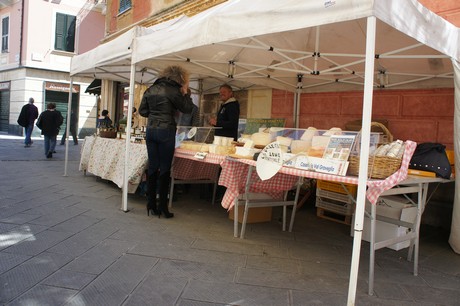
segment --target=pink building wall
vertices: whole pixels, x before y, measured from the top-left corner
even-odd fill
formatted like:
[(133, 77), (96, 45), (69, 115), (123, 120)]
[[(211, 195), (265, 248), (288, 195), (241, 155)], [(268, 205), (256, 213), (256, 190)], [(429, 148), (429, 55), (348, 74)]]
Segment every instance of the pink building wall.
[[(22, 56), (22, 65), (38, 66), (42, 68), (51, 62), (50, 55), (54, 49), (55, 15), (58, 12), (73, 15), (78, 15), (80, 8), (77, 6), (67, 6), (65, 0), (58, 4), (54, 4), (50, 2), (31, 0), (24, 0), (24, 13), (22, 45), (23, 52), (20, 56), (21, 26), (22, 2), (18, 1), (11, 5), (1, 10), (1, 16), (10, 16), (10, 24), (9, 51), (7, 60), (9, 68), (19, 65), (19, 60)], [(100, 40), (104, 37), (105, 25), (105, 19), (99, 12), (91, 11), (87, 11), (82, 14), (84, 17), (77, 28), (76, 47), (75, 53), (80, 54), (90, 50), (100, 44)], [(85, 1), (80, 0), (78, 1), (82, 7)], [(37, 60), (41, 55), (43, 60)]]
[[(439, 142), (445, 144), (448, 148), (453, 149), (453, 129), (454, 95), (453, 89), (447, 88), (445, 89), (409, 90), (378, 90), (374, 91), (372, 119), (388, 119), (388, 128), (395, 139), (411, 140), (418, 142)], [(345, 124), (350, 121), (361, 119), (363, 92), (353, 92), (315, 93), (301, 95), (299, 126), (301, 128), (315, 127), (319, 129), (328, 129), (334, 127), (345, 129)], [(293, 106), (294, 94), (279, 90), (273, 90), (272, 107), (272, 118), (287, 118), (287, 126), (293, 127)]]

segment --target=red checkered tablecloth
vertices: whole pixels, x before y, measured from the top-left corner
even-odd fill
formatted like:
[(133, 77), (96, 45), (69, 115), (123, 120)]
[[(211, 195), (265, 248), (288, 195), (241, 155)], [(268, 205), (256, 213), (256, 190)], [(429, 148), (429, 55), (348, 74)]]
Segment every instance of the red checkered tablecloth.
[[(256, 172), (253, 172), (252, 181), (258, 181), (252, 186), (250, 191), (255, 192), (262, 192), (270, 194), (273, 196), (279, 195), (282, 191), (291, 189), (298, 177), (303, 177), (349, 184), (358, 185), (358, 177), (354, 176), (341, 176), (333, 175), (287, 167), (282, 167), (274, 177), (266, 181), (260, 181)], [(227, 159), (222, 164), (222, 172), (219, 181), (219, 185), (225, 185), (228, 189), (222, 201), (222, 206), (228, 209), (232, 208), (234, 199), (240, 194), (244, 192), (244, 188), (249, 165), (255, 166), (257, 161), (245, 159), (233, 160), (235, 159)], [(408, 166), (411, 158), (416, 147), (416, 143), (412, 141), (405, 141), (405, 150), (400, 169), (384, 180), (379, 180), (371, 179), (367, 181), (368, 188), (366, 194), (367, 199), (372, 203), (375, 204), (381, 194), (385, 191), (390, 189), (407, 178)]]
[[(238, 159), (227, 158), (221, 165), (222, 169), (219, 180), (219, 184), (228, 187), (222, 201), (222, 206), (227, 209), (231, 209), (234, 204), (234, 199), (245, 192), (248, 172), (250, 166), (255, 166), (255, 161), (243, 159)], [(256, 171), (253, 170), (250, 181), (251, 183), (249, 191), (257, 193), (266, 193), (276, 199), (281, 199), (284, 191), (292, 189), (298, 180), (298, 176), (296, 176), (279, 172), (276, 175), (269, 179), (264, 181), (260, 180)]]
[(213, 180), (217, 178), (221, 163), (225, 160), (225, 156), (214, 154), (207, 154), (204, 159), (197, 159), (195, 156), (197, 152), (178, 148), (175, 152), (172, 169), (172, 175), (175, 179), (186, 180), (202, 180), (209, 179)]

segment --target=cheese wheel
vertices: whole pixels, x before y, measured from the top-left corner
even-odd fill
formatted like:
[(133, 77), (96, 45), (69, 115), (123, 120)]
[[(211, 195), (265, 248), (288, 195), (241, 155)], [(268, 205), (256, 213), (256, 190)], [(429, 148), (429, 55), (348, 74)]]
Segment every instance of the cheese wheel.
[(268, 133), (258, 132), (260, 133), (256, 133), (252, 134), (251, 138), (254, 143), (254, 145), (261, 145), (265, 146), (271, 143), (271, 135)]
[(301, 140), (293, 140), (291, 143), (291, 153), (295, 154), (302, 153), (307, 153), (310, 147), (311, 147), (311, 143), (307, 141)]
[(277, 136), (276, 139), (280, 144), (280, 145), (288, 147), (291, 145), (292, 139), (292, 138), (280, 136)]

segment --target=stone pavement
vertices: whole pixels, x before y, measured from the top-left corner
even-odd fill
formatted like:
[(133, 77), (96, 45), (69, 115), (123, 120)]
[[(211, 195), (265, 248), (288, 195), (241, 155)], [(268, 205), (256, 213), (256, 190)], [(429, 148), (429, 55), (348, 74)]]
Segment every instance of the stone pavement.
[[(31, 148), (24, 148), (22, 139), (0, 134), (0, 305), (276, 305), (346, 305), (352, 244), (349, 226), (316, 217), (315, 208), (311, 203), (298, 212), (292, 233), (282, 232), (279, 220), (280, 210), (275, 209), (272, 222), (252, 224), (247, 227), (246, 239), (233, 238), (233, 225), (225, 210), (218, 205), (212, 206), (209, 200), (200, 198), (199, 185), (192, 186), (188, 194), (179, 196), (173, 204), (174, 219), (158, 218), (146, 215), (145, 199), (135, 195), (129, 195), (129, 213), (121, 212), (121, 191), (113, 184), (90, 175), (84, 176), (78, 169), (80, 146), (70, 145), (68, 175), (64, 177), (64, 146), (57, 146), (57, 152), (52, 159), (46, 159), (43, 150), (43, 141), (37, 138)], [(363, 242), (356, 300), (356, 305), (458, 305), (460, 300), (460, 256), (452, 251), (447, 242), (448, 234), (439, 229), (422, 226), (419, 276), (412, 276), (412, 263), (406, 261), (407, 249), (399, 251), (384, 249), (376, 252), (375, 295), (367, 295), (369, 243)]]

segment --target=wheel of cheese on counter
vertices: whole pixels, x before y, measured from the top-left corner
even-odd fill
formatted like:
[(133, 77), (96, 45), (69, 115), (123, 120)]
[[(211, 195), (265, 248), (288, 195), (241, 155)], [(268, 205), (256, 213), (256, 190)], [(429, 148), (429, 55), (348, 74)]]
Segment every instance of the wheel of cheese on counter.
[(309, 156), (322, 158), (324, 154), (326, 147), (313, 147), (313, 146), (309, 148), (307, 155)]
[(302, 140), (293, 140), (291, 143), (291, 153), (296, 154), (303, 153), (307, 153), (309, 149), (311, 146), (311, 142), (306, 141)]
[(265, 146), (271, 143), (271, 134), (262, 132), (260, 132), (252, 134), (251, 138), (255, 145)]
[(337, 127), (334, 127), (330, 129), (323, 134), (323, 136), (340, 135), (342, 134), (342, 129)]
[(317, 135), (317, 129), (313, 127), (308, 127), (306, 131), (305, 131), (301, 137), (301, 140), (306, 141), (311, 143), (313, 136)]
[(278, 136), (277, 135), (276, 139), (280, 144), (280, 145), (288, 147), (291, 145), (293, 139), (288, 137)]

